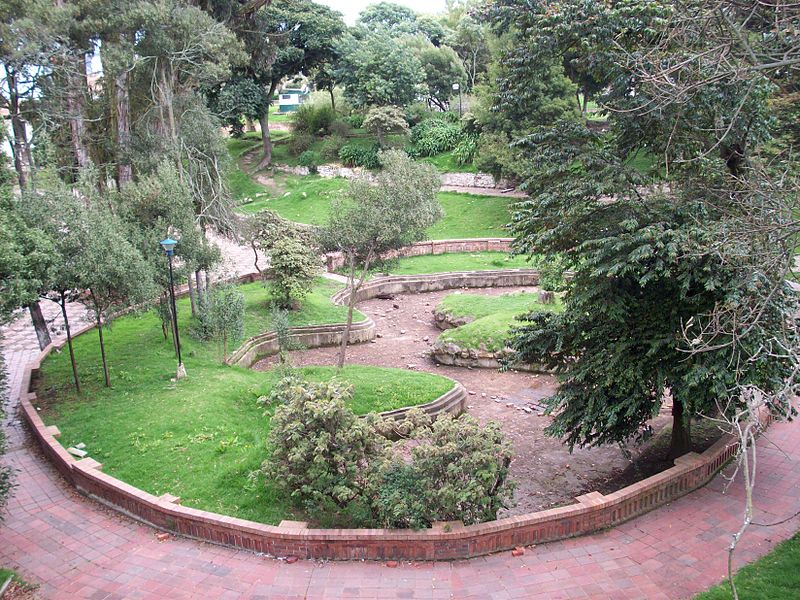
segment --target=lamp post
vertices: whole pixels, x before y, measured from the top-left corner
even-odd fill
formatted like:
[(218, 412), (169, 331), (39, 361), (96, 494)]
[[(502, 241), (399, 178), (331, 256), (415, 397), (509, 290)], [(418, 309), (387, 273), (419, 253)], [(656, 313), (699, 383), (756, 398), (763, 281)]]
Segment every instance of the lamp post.
[(170, 293), (173, 322), (173, 328), (175, 339), (178, 363), (176, 379), (180, 379), (186, 376), (186, 371), (182, 362), (179, 335), (174, 287), (173, 266), (173, 261), (174, 249), (178, 242), (170, 238), (161, 241), (160, 244), (164, 250), (168, 258), (170, 283)]
[(453, 91), (457, 91), (459, 95), (459, 115), (461, 118), (462, 114), (462, 94), (461, 90), (460, 85), (459, 83), (453, 83), (452, 86)]

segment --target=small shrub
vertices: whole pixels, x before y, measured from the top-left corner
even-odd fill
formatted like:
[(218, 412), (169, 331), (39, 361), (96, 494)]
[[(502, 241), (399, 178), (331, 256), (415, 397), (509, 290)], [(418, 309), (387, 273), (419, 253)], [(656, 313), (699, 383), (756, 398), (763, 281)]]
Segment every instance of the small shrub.
[(328, 130), (331, 136), (338, 136), (344, 138), (351, 134), (353, 128), (349, 121), (342, 119), (336, 119), (330, 126)]
[(262, 464), (262, 472), (286, 492), (296, 504), (315, 512), (330, 506), (343, 510), (360, 498), (367, 483), (367, 464), (380, 450), (384, 442), (367, 423), (355, 415), (346, 403), (352, 396), (352, 386), (334, 380), (323, 383), (309, 383), (296, 379), (279, 385), (280, 397), (272, 419), (269, 435), (270, 458)]
[(286, 237), (276, 241), (273, 245), (270, 255), (271, 263), (269, 288), (274, 302), (277, 307), (287, 309), (294, 308), (311, 290), (313, 282), (319, 268), (319, 258), (311, 247), (296, 238)]
[(364, 119), (363, 115), (357, 114), (353, 114), (346, 118), (349, 123), (353, 128), (358, 129), (362, 128)]
[(245, 304), (243, 295), (234, 285), (218, 285), (205, 294), (202, 302), (198, 302), (198, 311), (197, 316), (190, 328), (191, 334), (202, 340), (207, 341), (214, 339), (221, 341), (223, 345), (223, 360), (227, 359), (227, 351), (229, 342), (234, 343), (242, 338), (244, 334), (244, 316)]
[(461, 139), (462, 135), (461, 126), (457, 123), (453, 123), (443, 118), (430, 118), (414, 126), (411, 130), (411, 142), (420, 156), (431, 156), (446, 152), (454, 149)]
[(299, 156), (313, 145), (315, 139), (311, 134), (294, 132), (289, 139), (288, 144), (288, 151), (294, 156)]
[(311, 173), (317, 173), (317, 169), (320, 164), (322, 164), (322, 157), (320, 153), (315, 151), (307, 150), (301, 154), (298, 159), (298, 165), (308, 167)]
[(494, 133), (482, 133), (479, 138), (477, 151), (474, 158), (474, 164), (479, 171), (490, 173), (497, 179), (515, 174), (515, 164), (517, 160), (514, 151), (510, 146), (510, 141), (504, 134)]
[(377, 518), (383, 527), (428, 527), (435, 521), (461, 520), (468, 525), (496, 519), (499, 510), (509, 505), (513, 497), (514, 484), (508, 479), (509, 467), (513, 454), (511, 445), (506, 439), (497, 423), (491, 422), (483, 426), (470, 416), (456, 418), (451, 415), (442, 415), (432, 422), (428, 420), (412, 434), (411, 461), (404, 460), (398, 451), (384, 454), (384, 462), (378, 466), (371, 480), (379, 482), (375, 500)]
[(384, 106), (371, 109), (364, 120), (363, 127), (377, 138), (378, 144), (381, 149), (386, 147), (385, 139), (388, 134), (397, 133), (407, 135), (409, 130), (408, 125), (401, 110), (397, 107), (393, 106)]
[(543, 290), (559, 292), (567, 290), (568, 284), (564, 276), (568, 266), (562, 255), (539, 257), (532, 264), (539, 270), (539, 285)]
[(336, 119), (336, 115), (330, 105), (315, 105), (311, 103), (304, 103), (294, 113), (292, 117), (294, 132), (307, 134), (313, 136), (321, 136), (327, 134), (331, 125)]
[(337, 160), (339, 157), (339, 150), (346, 144), (346, 140), (344, 137), (333, 134), (325, 139), (321, 147), (321, 151), (320, 152), (324, 160), (328, 161)]
[(369, 147), (365, 147), (354, 144), (345, 144), (339, 151), (339, 158), (345, 166), (354, 167), (361, 167), (369, 169), (376, 169), (380, 167), (380, 163), (378, 155), (378, 148), (375, 146)]
[(426, 119), (433, 117), (433, 113), (427, 105), (428, 104), (421, 102), (410, 104), (405, 110), (405, 117), (410, 126), (416, 125)]
[(478, 148), (479, 136), (476, 134), (463, 134), (459, 142), (454, 149), (453, 153), (457, 163), (461, 165), (472, 163)]

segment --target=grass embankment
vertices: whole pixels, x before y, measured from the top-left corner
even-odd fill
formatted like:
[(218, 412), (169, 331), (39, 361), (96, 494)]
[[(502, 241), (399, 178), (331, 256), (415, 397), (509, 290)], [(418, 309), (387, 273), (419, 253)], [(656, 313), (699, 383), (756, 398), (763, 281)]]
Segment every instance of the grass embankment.
[[(734, 576), (739, 597), (743, 599), (776, 600), (784, 600), (790, 598), (797, 598), (800, 588), (800, 534), (796, 534), (794, 537), (778, 545), (773, 551), (754, 562), (741, 568)], [(732, 598), (730, 587), (726, 581), (703, 593), (696, 596), (694, 600), (728, 600)]]
[[(65, 447), (84, 442), (91, 457), (103, 463), (105, 472), (156, 495), (171, 493), (182, 497), (184, 505), (274, 524), (292, 513), (286, 499), (278, 495), (271, 484), (253, 483), (247, 477), (266, 457), (265, 441), (269, 430), (269, 418), (255, 402), (259, 396), (268, 394), (274, 383), (275, 374), (222, 365), (220, 344), (200, 342), (189, 334), (191, 318), (188, 300), (179, 300), (182, 352), (189, 377), (177, 383), (171, 381), (175, 371), (175, 355), (171, 341), (164, 341), (158, 317), (153, 313), (121, 317), (105, 335), (113, 388), (103, 388), (96, 332), (91, 331), (75, 339), (75, 350), (85, 392), (79, 397), (73, 392), (67, 352), (54, 353), (44, 362), (38, 390), (46, 423), (58, 425), (62, 433), (60, 441)], [(348, 365), (339, 375), (354, 385), (353, 409), (360, 414), (429, 402), (453, 387), (451, 381), (431, 374)], [(329, 298), (339, 285), (319, 279), (313, 293), (304, 301), (301, 309), (290, 315), (293, 326), (344, 322), (347, 308), (332, 304)], [(260, 282), (241, 286), (246, 298), (246, 337), (269, 329), (270, 319), (266, 304), (268, 294)], [(310, 367), (301, 370), (309, 380), (325, 380), (336, 374), (332, 367)]]
[(540, 303), (538, 293), (524, 292), (492, 296), (458, 293), (447, 295), (436, 308), (437, 312), (444, 312), (455, 318), (466, 317), (474, 320), (464, 325), (446, 331), (438, 338), (443, 342), (456, 344), (461, 348), (484, 349), (489, 352), (500, 351), (505, 347), (510, 328), (515, 324), (517, 316), (531, 311), (562, 311), (563, 307), (558, 297), (553, 304)]

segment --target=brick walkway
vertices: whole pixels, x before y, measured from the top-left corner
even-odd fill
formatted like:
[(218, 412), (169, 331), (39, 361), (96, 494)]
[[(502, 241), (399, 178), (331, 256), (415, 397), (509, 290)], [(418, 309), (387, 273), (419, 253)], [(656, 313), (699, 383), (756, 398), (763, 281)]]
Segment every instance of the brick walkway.
[[(446, 563), (401, 563), (396, 569), (377, 563), (300, 561), (293, 563), (175, 537), (159, 543), (152, 528), (136, 523), (74, 493), (37, 453), (13, 415), (7, 425), (11, 449), (4, 459), (17, 470), (17, 486), (0, 532), (0, 565), (15, 568), (28, 580), (39, 583), (44, 598), (172, 598), (333, 599), (343, 598), (496, 599), (685, 599), (719, 581), (725, 575), (726, 549), (732, 531), (739, 527), (744, 492), (738, 484), (724, 494), (722, 478), (672, 504), (600, 534), (528, 548), (524, 556), (513, 557), (507, 552), (477, 559)], [(796, 424), (776, 424), (759, 443), (759, 481), (755, 498), (758, 522), (778, 521), (800, 509), (800, 431)], [(23, 320), (6, 330), (4, 352), (10, 373), (12, 405), (18, 397), (22, 366), (37, 352), (35, 339)], [(800, 517), (773, 528), (751, 526), (739, 547), (737, 565), (754, 560), (800, 528)], [(237, 263), (249, 265), (247, 252), (239, 252)]]

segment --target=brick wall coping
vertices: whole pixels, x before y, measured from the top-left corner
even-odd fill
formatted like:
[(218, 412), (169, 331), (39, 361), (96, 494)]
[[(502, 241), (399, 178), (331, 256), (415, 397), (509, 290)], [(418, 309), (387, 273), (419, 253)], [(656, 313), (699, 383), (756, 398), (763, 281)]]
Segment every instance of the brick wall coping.
[[(168, 494), (154, 496), (102, 472), (102, 465), (92, 458), (76, 459), (58, 443), (59, 429), (55, 426), (46, 426), (32, 404), (36, 397), (28, 391), (20, 399), (22, 415), (46, 456), (67, 481), (88, 496), (125, 514), (158, 528), (205, 541), (277, 556), (335, 559), (363, 559), (440, 560), (463, 559), (526, 545), (542, 543), (590, 533), (616, 525), (670, 502), (706, 484), (738, 451), (738, 440), (727, 434), (701, 454), (691, 452), (675, 460), (673, 467), (608, 495), (592, 492), (580, 496), (570, 505), (475, 525), (443, 524), (424, 530), (357, 529), (308, 529), (304, 523), (288, 522), (276, 527), (179, 505), (180, 499)], [(32, 376), (55, 346), (51, 345), (26, 367), (23, 376), (23, 390), (29, 390)], [(479, 273), (429, 275), (429, 283), (441, 285), (447, 276), (465, 282)], [(389, 289), (405, 281), (423, 281), (426, 276), (411, 276), (403, 278), (383, 278)], [(86, 326), (79, 333), (92, 329)]]

